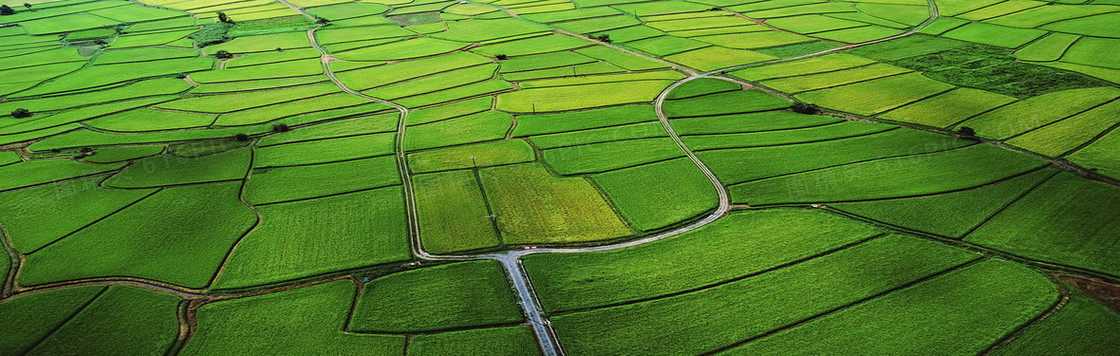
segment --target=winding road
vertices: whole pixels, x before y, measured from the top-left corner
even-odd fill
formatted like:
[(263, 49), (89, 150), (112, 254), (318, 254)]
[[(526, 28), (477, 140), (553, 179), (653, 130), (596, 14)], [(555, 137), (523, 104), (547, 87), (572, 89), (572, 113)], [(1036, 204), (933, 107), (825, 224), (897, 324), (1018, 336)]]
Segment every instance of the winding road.
[[(664, 103), (671, 91), (690, 81), (703, 78), (710, 78), (731, 81), (749, 87), (750, 84), (719, 75), (727, 71), (802, 59), (895, 39), (911, 35), (928, 25), (939, 17), (938, 10), (934, 0), (928, 0), (931, 15), (926, 21), (902, 34), (868, 42), (844, 46), (795, 57), (779, 59), (724, 68), (702, 73), (660, 59), (546, 25), (559, 33), (598, 43), (616, 50), (669, 64), (690, 75), (666, 87), (654, 101), (656, 115), (669, 136), (710, 181), (717, 193), (719, 202), (717, 208), (701, 220), (677, 229), (639, 239), (612, 244), (586, 247), (556, 248), (536, 248), (475, 255), (437, 255), (426, 252), (422, 246), (414, 192), (404, 145), (409, 109), (396, 103), (366, 95), (350, 88), (338, 79), (329, 64), (335, 60), (317, 41), (314, 34), (324, 25), (320, 24), (306, 32), (311, 46), (321, 53), (321, 61), (324, 73), (342, 91), (361, 98), (393, 107), (400, 113), (395, 140), (395, 150), (405, 198), (411, 248), (414, 255), (421, 259), (439, 261), (494, 260), (501, 264), (518, 298), (518, 304), (529, 323), (544, 355), (549, 356), (563, 355), (563, 351), (549, 320), (543, 316), (543, 312), (530, 280), (520, 260), (523, 256), (546, 253), (574, 253), (616, 250), (641, 245), (671, 237), (695, 230), (716, 221), (728, 213), (731, 207), (729, 195), (726, 189), (716, 176), (686, 145), (672, 127), (663, 109)], [(317, 18), (285, 0), (276, 1), (313, 20)], [(471, 3), (496, 7), (516, 18), (520, 18), (517, 14), (501, 6), (467, 1)]]

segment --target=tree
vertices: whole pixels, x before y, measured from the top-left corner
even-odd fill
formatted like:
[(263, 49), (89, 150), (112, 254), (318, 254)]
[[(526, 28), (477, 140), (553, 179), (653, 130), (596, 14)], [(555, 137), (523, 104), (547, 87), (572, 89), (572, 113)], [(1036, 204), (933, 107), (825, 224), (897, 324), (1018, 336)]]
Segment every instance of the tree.
[(15, 12), (12, 8), (7, 5), (0, 5), (0, 15), (11, 15), (15, 14)]
[(315, 20), (317, 24), (325, 26), (330, 24), (330, 20), (329, 20), (325, 18), (319, 17)]
[(240, 142), (247, 142), (251, 139), (249, 135), (242, 133), (240, 133), (236, 135), (235, 134), (234, 139)]
[(592, 38), (601, 42), (608, 43), (612, 43), (612, 41), (608, 33), (596, 36), (592, 36)]
[(216, 58), (226, 60), (224, 59), (229, 59), (233, 58), (233, 54), (225, 50), (218, 50), (214, 55)]
[(957, 132), (960, 136), (968, 138), (975, 138), (975, 131), (972, 127), (963, 126), (959, 128)]
[(32, 8), (32, 4), (28, 3), (24, 3), (23, 6), (30, 11)]
[(498, 54), (494, 57), (499, 60), (504, 60), (508, 59), (508, 55), (504, 54)]
[(800, 102), (796, 102), (791, 106), (791, 110), (797, 113), (811, 115), (820, 113), (820, 108), (813, 104), (808, 104)]
[(32, 113), (28, 110), (24, 108), (19, 108), (11, 112), (11, 115), (16, 118), (27, 118), (32, 116)]
[(224, 12), (217, 12), (219, 21), (223, 23), (227, 23), (231, 24), (234, 23)]
[(279, 123), (273, 126), (273, 132), (279, 133), (286, 132), (290, 131), (290, 127), (288, 125), (281, 123)]

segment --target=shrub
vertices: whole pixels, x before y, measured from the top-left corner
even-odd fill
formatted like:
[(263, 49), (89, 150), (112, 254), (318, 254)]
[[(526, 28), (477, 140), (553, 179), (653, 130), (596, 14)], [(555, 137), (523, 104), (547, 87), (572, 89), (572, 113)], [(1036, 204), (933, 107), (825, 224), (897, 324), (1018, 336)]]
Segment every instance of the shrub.
[(11, 15), (15, 14), (15, 12), (12, 8), (7, 5), (0, 5), (0, 15)]
[(235, 135), (234, 138), (237, 141), (242, 142), (246, 142), (250, 141), (251, 137), (249, 135), (242, 133)]
[(32, 8), (32, 4), (28, 3), (24, 3), (23, 6), (30, 11)]
[(602, 35), (592, 36), (590, 37), (601, 42), (608, 43), (612, 43), (612, 41), (609, 35), (610, 34), (600, 34)]
[(820, 113), (820, 109), (817, 105), (798, 102), (791, 106), (791, 110), (797, 113), (811, 115)]
[(504, 60), (508, 59), (508, 55), (504, 54), (498, 54), (494, 57), (499, 60)]
[(281, 123), (280, 123), (273, 126), (273, 132), (279, 133), (286, 132), (290, 131), (290, 127), (288, 125)]
[(216, 58), (221, 59), (229, 59), (233, 58), (233, 54), (225, 50), (218, 50), (214, 55)]
[(976, 133), (974, 129), (970, 127), (965, 126), (961, 126), (957, 131), (958, 135), (962, 136), (960, 137), (974, 138)]
[(231, 24), (235, 23), (223, 12), (217, 12), (218, 16), (219, 22), (230, 24)]
[(28, 110), (24, 108), (19, 108), (11, 112), (11, 115), (16, 118), (27, 118), (32, 116), (32, 113)]

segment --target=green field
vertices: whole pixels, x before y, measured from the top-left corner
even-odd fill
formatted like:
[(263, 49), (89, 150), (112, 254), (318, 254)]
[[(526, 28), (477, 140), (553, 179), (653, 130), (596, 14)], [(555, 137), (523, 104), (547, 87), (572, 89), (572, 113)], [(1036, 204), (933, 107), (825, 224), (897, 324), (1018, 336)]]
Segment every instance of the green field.
[(586, 355), (797, 354), (1080, 355), (1116, 353), (1120, 260), (1120, 56), (1120, 0), (573, 0), (134, 0), (0, 0), (0, 252), (0, 355)]

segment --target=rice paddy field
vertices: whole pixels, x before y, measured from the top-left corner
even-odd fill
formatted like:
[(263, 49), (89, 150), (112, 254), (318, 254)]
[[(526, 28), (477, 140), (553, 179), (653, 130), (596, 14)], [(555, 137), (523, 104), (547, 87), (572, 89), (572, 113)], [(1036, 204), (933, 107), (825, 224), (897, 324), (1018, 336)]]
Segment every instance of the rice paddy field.
[(0, 0), (0, 314), (0, 355), (566, 355), (1114, 355), (1120, 350), (1120, 2), (1110, 0), (371, 0)]

